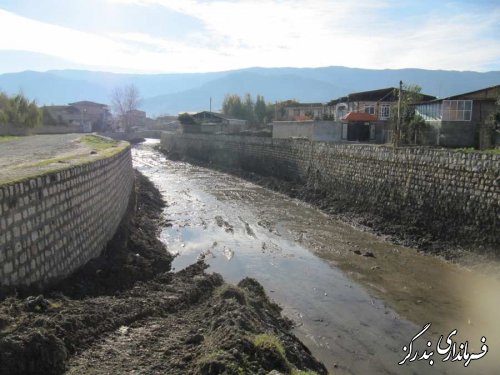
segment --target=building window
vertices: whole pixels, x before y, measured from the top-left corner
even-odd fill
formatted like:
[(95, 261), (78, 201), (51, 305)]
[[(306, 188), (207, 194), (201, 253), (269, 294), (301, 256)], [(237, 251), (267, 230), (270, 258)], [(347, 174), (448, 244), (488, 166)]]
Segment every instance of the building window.
[(434, 103), (430, 103), (417, 105), (415, 108), (416, 109), (416, 113), (422, 117), (425, 121), (440, 121), (442, 118), (441, 104), (440, 102), (436, 102)]
[(389, 119), (390, 117), (390, 105), (381, 105), (380, 110), (380, 119)]
[(366, 105), (365, 103), (364, 108), (364, 112), (372, 115), (375, 115), (375, 105)]
[(472, 100), (443, 100), (442, 105), (442, 121), (470, 121), (472, 113)]

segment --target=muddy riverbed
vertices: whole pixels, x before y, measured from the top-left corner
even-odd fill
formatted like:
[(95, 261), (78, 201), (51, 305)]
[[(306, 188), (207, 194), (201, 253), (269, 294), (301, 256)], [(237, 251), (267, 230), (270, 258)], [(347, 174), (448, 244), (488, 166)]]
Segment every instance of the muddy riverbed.
[[(153, 149), (154, 141), (149, 141), (133, 149), (135, 166), (155, 183), (168, 203), (163, 215), (170, 221), (159, 236), (176, 257), (172, 266), (178, 271), (202, 258), (210, 267), (208, 271), (221, 273), (226, 280), (236, 283), (246, 277), (256, 278), (295, 324), (294, 332), (327, 367), (330, 372), (337, 374), (442, 374), (469, 373), (494, 374), (499, 366), (500, 330), (496, 317), (500, 301), (500, 282), (494, 271), (486, 274), (476, 271), (486, 268), (476, 262), (473, 270), (392, 243), (383, 238), (335, 220), (311, 206), (230, 175), (182, 162), (169, 160)], [(458, 344), (468, 340), (470, 352), (481, 353), (481, 337), (487, 337), (488, 353), (465, 368), (462, 361), (441, 361), (446, 357), (436, 354), (430, 359), (417, 361), (401, 366), (397, 364), (407, 355), (403, 349), (428, 321), (433, 324), (419, 341), (424, 347), (428, 339), (431, 343), (430, 350), (436, 347), (439, 335), (446, 337), (456, 327), (458, 334), (452, 337)], [(497, 269), (498, 264), (490, 265), (489, 269)]]
[(178, 272), (169, 272), (172, 258), (158, 238), (158, 231), (164, 204), (157, 189), (142, 175), (136, 174), (135, 193), (130, 201), (129, 210), (118, 231), (101, 256), (91, 261), (69, 277), (37, 296), (22, 293), (33, 293), (33, 289), (8, 296), (0, 296), (0, 375), (121, 374), (162, 374), (183, 375), (252, 374), (265, 375), (276, 369), (283, 374), (326, 374), (326, 368), (313, 358), (305, 346), (290, 332), (291, 322), (281, 316), (281, 308), (268, 299), (261, 285), (253, 279), (246, 278), (235, 285), (227, 285), (219, 274), (205, 272), (207, 265), (199, 261)]

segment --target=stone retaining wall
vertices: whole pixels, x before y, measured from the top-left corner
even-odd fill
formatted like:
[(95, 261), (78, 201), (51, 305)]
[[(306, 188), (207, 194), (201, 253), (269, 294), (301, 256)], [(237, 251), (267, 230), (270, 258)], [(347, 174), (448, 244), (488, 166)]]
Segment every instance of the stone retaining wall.
[(147, 138), (160, 139), (161, 131), (157, 130), (146, 130), (142, 131), (139, 131), (127, 133), (128, 132), (98, 132), (99, 135), (103, 136), (117, 140), (132, 141), (143, 138)]
[(286, 139), (270, 139), (253, 137), (221, 136), (189, 134), (176, 135), (162, 133), (162, 147), (167, 152), (229, 167), (238, 168), (294, 182), (314, 193), (317, 197), (348, 210), (375, 214), (407, 229), (416, 228), (415, 233), (427, 233), (434, 238), (458, 243), (492, 245), (497, 251), (500, 240), (500, 155), (461, 152), (427, 148), (401, 148), (395, 150), (391, 147), (353, 144), (340, 144)]
[(134, 181), (130, 148), (128, 147), (114, 156), (45, 175), (31, 178), (24, 181), (0, 186), (0, 285), (8, 286), (27, 285), (44, 285), (66, 276), (92, 258), (98, 256), (108, 241), (112, 238), (127, 208)]

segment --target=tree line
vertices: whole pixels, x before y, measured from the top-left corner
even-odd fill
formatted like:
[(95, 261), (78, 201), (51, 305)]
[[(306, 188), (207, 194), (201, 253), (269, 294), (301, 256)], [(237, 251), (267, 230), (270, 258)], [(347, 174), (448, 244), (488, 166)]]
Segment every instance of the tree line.
[(286, 107), (298, 105), (299, 103), (294, 100), (278, 101), (274, 103), (270, 102), (266, 102), (264, 96), (257, 94), (255, 100), (252, 97), (250, 93), (246, 93), (243, 98), (236, 94), (226, 94), (222, 106), (222, 113), (231, 117), (245, 120), (252, 125), (264, 125), (283, 116), (284, 116)]
[(393, 134), (395, 144), (417, 144), (423, 132), (429, 129), (430, 127), (421, 116), (416, 113), (414, 103), (417, 103), (421, 101), (423, 97), (421, 92), (422, 90), (420, 86), (415, 84), (403, 84), (402, 88), (402, 92), (400, 112), (400, 119), (398, 116), (398, 102), (396, 101), (391, 107), (391, 119), (394, 135)]
[(30, 101), (22, 94), (18, 94), (14, 96), (10, 96), (0, 91), (0, 125), (10, 124), (14, 126), (27, 127), (31, 128), (39, 125), (42, 121), (42, 117), (43, 113), (42, 109), (38, 107), (35, 101)]

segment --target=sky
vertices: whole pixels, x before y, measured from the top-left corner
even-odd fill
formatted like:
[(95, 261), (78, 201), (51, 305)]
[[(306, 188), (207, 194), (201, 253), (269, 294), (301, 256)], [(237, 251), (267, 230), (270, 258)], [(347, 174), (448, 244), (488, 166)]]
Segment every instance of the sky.
[(0, 73), (19, 71), (74, 68), (118, 72), (169, 73), (221, 71), (251, 67), (305, 67), (342, 66), (376, 69), (418, 68), (429, 69), (485, 71), (500, 70), (500, 0), (348, 0), (148, 0), (0, 0)]

